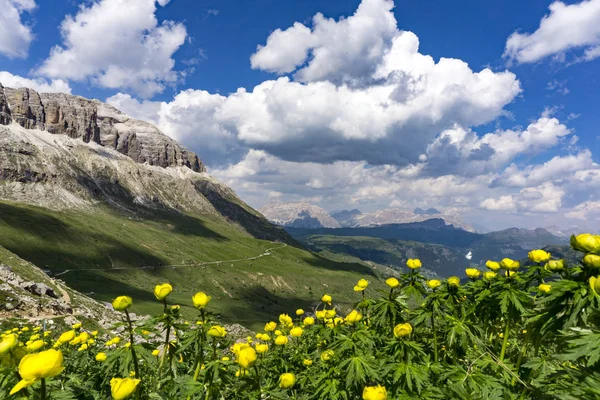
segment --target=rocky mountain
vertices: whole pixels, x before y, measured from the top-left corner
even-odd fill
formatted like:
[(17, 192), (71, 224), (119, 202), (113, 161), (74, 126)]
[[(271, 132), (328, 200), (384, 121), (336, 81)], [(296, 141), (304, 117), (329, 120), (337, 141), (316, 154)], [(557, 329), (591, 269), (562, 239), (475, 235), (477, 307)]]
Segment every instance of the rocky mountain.
[(541, 228), (549, 232), (553, 235), (558, 237), (567, 238), (574, 234), (576, 235), (582, 232), (582, 230), (578, 227), (563, 228), (555, 225), (551, 225), (553, 226), (548, 226)]
[(259, 211), (269, 220), (278, 225), (286, 227), (314, 229), (321, 228), (338, 228), (342, 225), (326, 211), (320, 207), (304, 202), (291, 203), (277, 202), (271, 202), (263, 206)]
[(477, 232), (474, 228), (462, 220), (459, 213), (452, 209), (442, 212), (432, 208), (425, 210), (417, 208), (413, 211), (409, 211), (400, 209), (389, 209), (376, 211), (369, 213), (363, 213), (357, 214), (350, 218), (344, 220), (344, 223), (340, 222), (343, 227), (371, 227), (392, 224), (402, 224), (416, 222), (422, 222), (431, 219), (442, 219), (447, 225), (451, 225), (469, 232)]
[(356, 217), (362, 214), (358, 209), (354, 209), (352, 210), (344, 210), (332, 213), (331, 214), (332, 217), (339, 222), (341, 226), (345, 226)]

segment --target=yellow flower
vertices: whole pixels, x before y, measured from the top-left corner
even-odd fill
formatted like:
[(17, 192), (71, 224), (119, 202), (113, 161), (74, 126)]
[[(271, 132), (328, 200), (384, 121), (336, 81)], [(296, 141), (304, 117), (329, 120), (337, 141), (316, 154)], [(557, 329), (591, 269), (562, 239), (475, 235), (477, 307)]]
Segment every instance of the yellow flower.
[(266, 332), (271, 332), (275, 331), (275, 330), (277, 326), (276, 322), (270, 321), (272, 322), (268, 322), (265, 326), (264, 329)]
[(511, 277), (516, 274), (518, 273), (515, 271), (507, 271), (509, 270), (505, 271), (505, 276), (510, 278)]
[(224, 338), (226, 335), (226, 331), (223, 327), (216, 325), (210, 328), (207, 332), (208, 335), (215, 338)]
[(81, 323), (77, 323), (73, 325), (72, 326), (73, 329), (77, 329), (81, 328), (82, 324)]
[(277, 336), (275, 340), (275, 345), (279, 345), (279, 346), (287, 344), (289, 340), (287, 336), (281, 335), (279, 336)]
[(37, 340), (30, 343), (30, 344), (26, 346), (28, 351), (33, 352), (37, 351), (42, 348), (45, 344), (46, 343), (42, 340)]
[(84, 342), (88, 340), (89, 338), (89, 334), (86, 332), (82, 332), (79, 336), (81, 342)]
[(273, 333), (277, 336), (279, 336), (283, 334), (284, 333), (280, 330), (277, 330)]
[(354, 288), (354, 291), (358, 292), (363, 291), (368, 287), (369, 283), (366, 279), (360, 279), (357, 284)]
[(247, 369), (251, 368), (254, 364), (257, 359), (257, 353), (255, 349), (251, 347), (246, 347), (239, 352), (236, 356), (236, 361), (242, 368)]
[(354, 324), (362, 319), (362, 314), (356, 310), (353, 310), (346, 316), (345, 321), (349, 324)]
[(134, 393), (136, 389), (140, 382), (140, 379), (124, 378), (114, 378), (110, 380), (111, 389), (111, 393), (114, 400), (121, 400), (125, 399)]
[(314, 318), (312, 317), (306, 317), (305, 319), (304, 317), (303, 324), (306, 326), (310, 326), (314, 324), (315, 322)]
[(418, 259), (409, 259), (406, 263), (408, 267), (409, 268), (414, 270), (422, 267), (422, 264), (420, 260)]
[(211, 296), (206, 295), (204, 292), (198, 292), (192, 297), (193, 305), (198, 309), (203, 309), (207, 306), (211, 299)]
[(326, 361), (325, 362), (329, 361), (333, 358), (335, 354), (333, 350), (326, 350), (322, 352), (320, 357), (322, 361)]
[(239, 370), (237, 370), (235, 376), (237, 377), (249, 375), (249, 372), (247, 370), (241, 369)]
[(434, 279), (432, 280), (428, 280), (427, 282), (427, 286), (432, 289), (434, 289), (438, 288), (441, 284), (442, 283), (438, 280)]
[(132, 303), (132, 298), (128, 296), (120, 296), (116, 298), (115, 298), (112, 303), (113, 308), (117, 311), (123, 311), (130, 307)]
[(235, 354), (237, 355), (242, 350), (249, 347), (250, 346), (246, 343), (243, 343), (239, 342), (241, 343), (236, 343), (231, 347), (231, 351)]
[(87, 342), (88, 345), (90, 346), (95, 344), (95, 340), (93, 339), (89, 339)]
[(394, 336), (397, 338), (405, 337), (411, 334), (413, 330), (413, 329), (410, 323), (402, 323), (404, 324), (399, 324), (394, 327)]
[(329, 295), (326, 294), (322, 296), (321, 301), (324, 303), (331, 305), (332, 301), (332, 297)]
[(279, 386), (284, 389), (288, 389), (294, 386), (296, 379), (293, 373), (285, 373), (281, 375), (280, 374), (279, 382)]
[(588, 254), (584, 256), (583, 260), (583, 264), (589, 267), (594, 268), (600, 268), (600, 255)]
[(10, 393), (12, 395), (42, 379), (53, 377), (61, 373), (65, 367), (62, 366), (63, 360), (63, 356), (60, 350), (51, 349), (34, 354), (25, 355), (21, 360), (19, 364), (19, 373), (22, 379), (18, 384), (14, 386)]
[(472, 279), (476, 279), (480, 276), (480, 272), (478, 269), (472, 268), (468, 268), (465, 270), (467, 277), (468, 277)]
[(39, 334), (36, 334), (32, 335), (29, 339), (30, 341), (34, 341), (39, 339), (40, 337), (40, 335)]
[(18, 346), (19, 342), (18, 337), (16, 334), (7, 334), (7, 335), (3, 337), (1, 342), (0, 343), (0, 355), (1, 355), (10, 351), (14, 349)]
[(172, 291), (172, 287), (169, 283), (165, 283), (163, 284), (155, 285), (154, 294), (157, 300), (161, 301), (165, 299)]
[(151, 354), (156, 357), (159, 356), (160, 352), (160, 350), (156, 349), (154, 350), (153, 350)]
[(72, 330), (62, 333), (58, 339), (58, 342), (59, 344), (68, 343), (74, 340), (76, 335), (75, 331), (73, 330)]
[(95, 330), (91, 332), (91, 335), (95, 337), (97, 336), (99, 332), (97, 331), (99, 330)]
[(336, 315), (336, 310), (332, 309), (330, 310), (325, 310), (325, 316), (330, 319), (335, 317)]
[(520, 267), (520, 262), (518, 261), (513, 260), (509, 258), (504, 258), (500, 263), (503, 268), (509, 271), (515, 271), (519, 269)]
[(547, 284), (540, 284), (538, 287), (539, 290), (544, 293), (549, 293), (551, 290), (551, 285)]
[(376, 386), (368, 386), (364, 388), (363, 393), (363, 400), (387, 400), (387, 392), (385, 388), (382, 386), (378, 385)]
[(587, 253), (595, 250), (600, 247), (600, 236), (596, 235), (592, 235), (588, 233), (582, 234), (576, 236), (572, 235), (570, 242), (571, 246), (576, 250)]
[(484, 278), (487, 280), (491, 280), (497, 276), (497, 273), (493, 271), (485, 271), (484, 274)]
[(400, 285), (399, 280), (393, 277), (391, 277), (387, 279), (385, 283), (391, 288), (393, 289), (398, 287)]
[(255, 347), (257, 353), (261, 354), (266, 352), (267, 350), (268, 352), (269, 345), (267, 344), (256, 344)]
[(290, 334), (290, 335), (294, 337), (298, 337), (302, 336), (303, 332), (303, 329), (300, 327), (295, 327), (291, 329)]
[(88, 345), (85, 343), (81, 345), (78, 349), (78, 351), (84, 351), (88, 349)]
[(493, 271), (496, 271), (501, 268), (500, 263), (494, 261), (488, 260), (486, 263), (486, 267)]
[(452, 276), (447, 279), (447, 282), (449, 286), (458, 287), (460, 284), (460, 278), (456, 276)]
[(302, 309), (297, 309), (296, 311), (296, 315), (299, 316), (306, 314), (304, 313), (306, 312)]
[(596, 296), (600, 296), (600, 277), (591, 277), (589, 280), (590, 287), (592, 291)]
[(303, 362), (304, 365), (307, 366), (311, 366), (313, 363), (314, 362), (310, 359), (304, 359)]
[(291, 326), (293, 323), (293, 321), (291, 317), (287, 314), (282, 314), (279, 316), (279, 320), (282, 326), (287, 327)]
[(318, 310), (320, 311), (316, 311), (315, 316), (316, 314), (317, 319), (323, 320), (326, 316), (326, 311), (324, 310)]
[(95, 356), (95, 360), (99, 362), (103, 362), (106, 361), (107, 357), (107, 356), (104, 352), (100, 352)]
[(551, 258), (551, 254), (543, 250), (533, 250), (528, 253), (528, 258), (533, 262), (538, 263), (542, 263), (547, 261)]
[(564, 260), (560, 259), (562, 260), (549, 260), (546, 264), (544, 268), (548, 271), (550, 272), (554, 272), (559, 271), (564, 269), (565, 264)]

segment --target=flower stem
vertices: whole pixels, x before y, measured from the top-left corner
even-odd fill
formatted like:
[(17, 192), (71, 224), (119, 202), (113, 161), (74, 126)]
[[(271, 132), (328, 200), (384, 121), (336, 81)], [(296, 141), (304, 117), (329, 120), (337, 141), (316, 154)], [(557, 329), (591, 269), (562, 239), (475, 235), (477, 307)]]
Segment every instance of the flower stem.
[(259, 370), (256, 364), (255, 363), (254, 368), (256, 375), (257, 383), (259, 391), (258, 400), (260, 400), (262, 396), (262, 390), (260, 381), (260, 377)]
[(433, 334), (434, 344), (434, 362), (438, 363), (438, 343), (436, 330), (435, 325), (435, 323), (434, 314), (432, 310), (431, 319), (431, 326)]
[(41, 380), (41, 384), (40, 399), (42, 400), (46, 400), (46, 385), (45, 378), (42, 378)]
[(507, 317), (503, 341), (503, 343), (500, 355), (500, 361), (503, 362), (507, 345), (508, 341), (510, 325), (510, 319)]
[[(137, 379), (141, 379), (139, 370), (139, 366), (137, 356), (135, 351), (134, 342), (133, 327), (131, 319), (129, 314), (126, 309), (125, 312), (128, 324), (128, 328), (130, 337), (130, 347), (134, 366), (135, 376)], [(140, 390), (137, 390), (136, 394), (136, 398), (140, 398)]]

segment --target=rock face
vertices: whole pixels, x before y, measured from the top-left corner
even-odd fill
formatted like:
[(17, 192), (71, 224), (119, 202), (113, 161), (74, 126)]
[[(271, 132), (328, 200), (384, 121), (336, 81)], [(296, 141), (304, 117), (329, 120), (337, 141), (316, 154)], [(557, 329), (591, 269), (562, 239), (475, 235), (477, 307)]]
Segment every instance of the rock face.
[(287, 227), (315, 229), (322, 228), (339, 228), (341, 224), (329, 215), (329, 213), (320, 207), (304, 202), (293, 203), (271, 202), (259, 210), (265, 217), (275, 224)]
[(205, 168), (197, 155), (180, 146), (177, 142), (165, 135), (156, 127), (148, 123), (131, 118), (113, 107), (99, 101), (66, 94), (54, 93), (38, 93), (32, 89), (22, 88), (17, 89), (5, 88), (0, 83), (0, 125), (8, 125), (14, 122), (27, 129), (44, 130), (53, 134), (64, 135), (87, 142), (94, 142), (116, 150), (138, 162), (162, 167), (177, 166), (187, 167), (197, 172), (204, 172)]

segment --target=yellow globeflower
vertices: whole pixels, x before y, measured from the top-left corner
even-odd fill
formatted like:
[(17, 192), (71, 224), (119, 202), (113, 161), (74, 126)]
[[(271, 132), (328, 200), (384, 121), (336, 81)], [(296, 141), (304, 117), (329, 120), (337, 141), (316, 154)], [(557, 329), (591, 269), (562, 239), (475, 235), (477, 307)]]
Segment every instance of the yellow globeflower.
[(110, 380), (111, 389), (111, 393), (114, 400), (121, 400), (125, 399), (134, 393), (136, 389), (140, 382), (140, 379), (124, 378), (114, 378)]
[(516, 274), (518, 273), (516, 271), (512, 271), (508, 270), (506, 271), (505, 272), (505, 276), (510, 278), (511, 277)]
[(354, 288), (354, 292), (355, 291), (359, 292), (364, 290), (368, 287), (369, 283), (370, 282), (365, 279), (360, 279), (357, 284)]
[(240, 353), (240, 351), (246, 348), (250, 347), (249, 344), (241, 342), (237, 343), (236, 343), (231, 347), (231, 351), (236, 355)]
[(78, 349), (78, 351), (84, 351), (88, 349), (88, 344), (86, 343), (82, 344)]
[(368, 386), (364, 388), (363, 393), (363, 400), (387, 400), (387, 392), (385, 388), (382, 386), (378, 385), (376, 386)]
[(540, 284), (538, 287), (539, 290), (544, 293), (549, 293), (551, 290), (551, 285), (547, 284)]
[(515, 271), (519, 269), (520, 267), (520, 262), (518, 261), (513, 260), (509, 258), (504, 258), (500, 263), (503, 268), (509, 271)]
[(302, 336), (303, 332), (303, 329), (300, 327), (295, 327), (290, 330), (290, 335), (294, 337), (298, 337)]
[(154, 350), (153, 350), (151, 354), (156, 357), (159, 356), (160, 352), (160, 350), (156, 349)]
[(596, 296), (600, 296), (600, 277), (591, 277), (589, 280), (590, 287), (592, 291)]
[(484, 278), (487, 280), (491, 280), (497, 276), (497, 273), (493, 271), (485, 271), (484, 274)]
[(164, 283), (164, 284), (155, 285), (154, 294), (157, 300), (161, 301), (165, 299), (172, 291), (172, 287), (173, 286), (168, 283)]
[(269, 345), (267, 344), (260, 344), (260, 343), (255, 345), (256, 352), (260, 354), (265, 353), (267, 350), (268, 352)]
[(472, 279), (476, 279), (480, 276), (480, 272), (478, 269), (472, 268), (468, 268), (465, 270), (467, 277), (468, 277)]
[(488, 260), (486, 263), (486, 267), (493, 271), (496, 271), (501, 268), (500, 263), (494, 261)]
[(280, 346), (285, 345), (287, 344), (289, 340), (287, 336), (281, 335), (279, 336), (277, 336), (275, 340), (275, 345), (279, 345)]
[(293, 325), (293, 321), (291, 317), (287, 314), (280, 314), (279, 319), (280, 322), (282, 326), (287, 327)]
[(321, 320), (325, 318), (326, 316), (326, 311), (324, 310), (318, 310), (320, 311), (316, 311), (315, 316), (316, 314), (316, 318)]
[(40, 350), (45, 344), (46, 343), (42, 340), (35, 340), (26, 346), (27, 350), (31, 352), (34, 352)]
[(548, 271), (551, 272), (556, 272), (564, 269), (565, 265), (565, 261), (563, 259), (559, 260), (549, 260), (546, 264), (544, 268)]
[(103, 362), (106, 361), (107, 357), (107, 355), (103, 352), (101, 352), (97, 354), (96, 353), (95, 360), (99, 362)]
[(265, 325), (264, 330), (267, 332), (272, 332), (276, 330), (277, 324), (276, 322), (269, 322)]
[(411, 334), (413, 330), (413, 329), (410, 323), (401, 323), (403, 324), (399, 324), (394, 327), (394, 336), (397, 338), (405, 337)]
[(277, 336), (279, 336), (283, 334), (284, 333), (280, 330), (277, 330), (273, 333)]
[(58, 342), (59, 344), (68, 343), (74, 340), (76, 335), (75, 331), (73, 330), (72, 330), (62, 333), (58, 339)]
[(82, 325), (81, 323), (77, 323), (71, 326), (73, 327), (71, 328), (75, 329), (79, 329), (83, 326)]
[(314, 362), (310, 359), (304, 359), (303, 362), (304, 365), (307, 366), (311, 366), (313, 363)]
[(306, 312), (302, 309), (297, 309), (296, 311), (296, 315), (299, 316), (306, 314), (304, 313)]
[(208, 304), (212, 297), (207, 295), (203, 292), (198, 292), (192, 297), (193, 305), (198, 309), (204, 309)]
[(12, 334), (8, 334), (3, 337), (1, 342), (0, 343), (0, 355), (1, 355), (10, 351), (11, 350), (15, 349), (19, 344), (19, 340), (17, 335), (10, 333)]
[(333, 350), (326, 350), (322, 352), (320, 357), (322, 361), (326, 361), (325, 362), (329, 361), (333, 359), (335, 354)]
[(588, 254), (584, 256), (583, 260), (583, 264), (591, 268), (600, 268), (600, 255)]
[(222, 338), (226, 336), (226, 331), (223, 327), (216, 325), (210, 328), (207, 332), (208, 335), (215, 338)]
[(588, 233), (584, 233), (586, 234), (581, 234), (576, 236), (572, 235), (570, 242), (571, 246), (576, 250), (587, 253), (595, 250), (595, 249), (600, 247), (600, 236), (596, 235), (592, 235)]
[(449, 286), (458, 287), (460, 284), (460, 278), (456, 276), (452, 276), (447, 279), (447, 282)]
[(115, 298), (112, 303), (113, 308), (117, 311), (123, 311), (130, 307), (132, 303), (132, 298), (128, 296), (120, 296), (116, 298)]
[(257, 353), (255, 349), (251, 347), (248, 347), (241, 350), (236, 356), (236, 361), (242, 368), (247, 369), (251, 368), (254, 364), (257, 359)]
[(332, 296), (326, 294), (322, 296), (321, 301), (324, 303), (331, 305), (332, 301)]
[(335, 317), (336, 315), (336, 310), (332, 309), (328, 310), (325, 310), (325, 317), (330, 319)]
[(305, 319), (304, 317), (303, 324), (306, 326), (310, 326), (314, 324), (315, 323), (315, 319), (312, 317), (306, 317)]
[(438, 280), (434, 279), (432, 280), (428, 280), (427, 282), (427, 286), (432, 289), (434, 289), (438, 288), (441, 284), (442, 283)]
[(406, 263), (407, 267), (414, 270), (422, 267), (422, 264), (420, 260), (418, 259), (409, 259)]
[(385, 283), (391, 288), (393, 289), (398, 287), (400, 284), (398, 280), (394, 277), (391, 277), (387, 279)]
[(34, 354), (25, 355), (21, 360), (19, 364), (19, 375), (21, 376), (22, 380), (14, 386), (10, 393), (12, 395), (42, 379), (53, 377), (61, 373), (65, 367), (62, 366), (63, 360), (63, 356), (60, 350), (51, 349)]
[(362, 319), (362, 314), (356, 310), (353, 310), (346, 316), (345, 321), (349, 324), (354, 324), (358, 322)]
[(280, 374), (279, 385), (280, 387), (284, 389), (289, 389), (289, 388), (293, 387), (296, 381), (294, 374), (290, 373), (285, 373), (281, 375)]
[(542, 263), (547, 261), (551, 258), (551, 254), (543, 250), (533, 250), (528, 253), (528, 257), (530, 261), (537, 263)]

